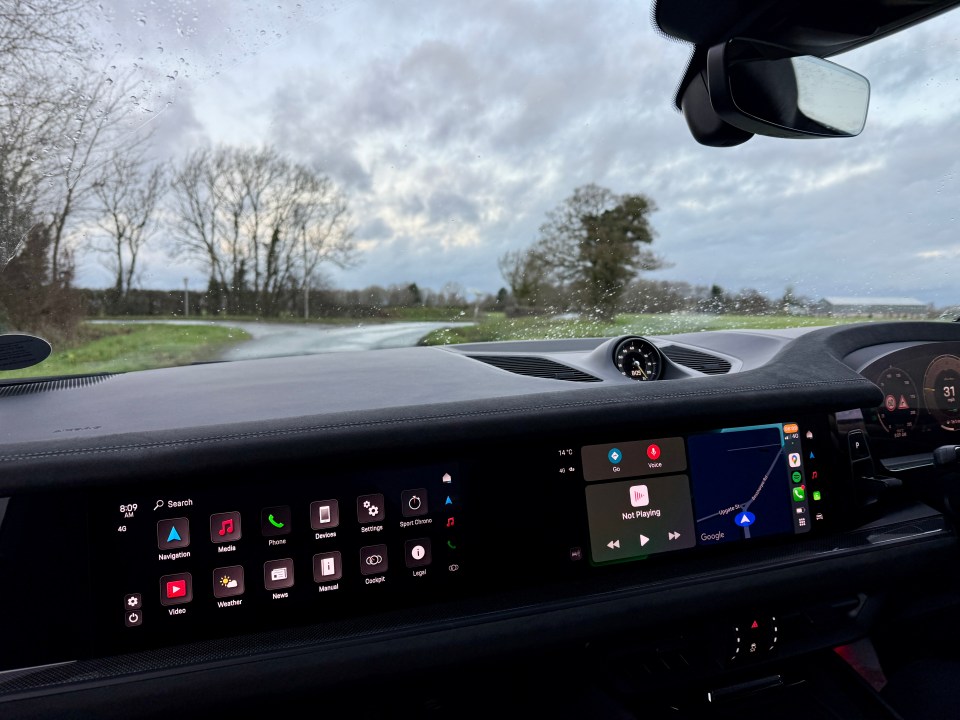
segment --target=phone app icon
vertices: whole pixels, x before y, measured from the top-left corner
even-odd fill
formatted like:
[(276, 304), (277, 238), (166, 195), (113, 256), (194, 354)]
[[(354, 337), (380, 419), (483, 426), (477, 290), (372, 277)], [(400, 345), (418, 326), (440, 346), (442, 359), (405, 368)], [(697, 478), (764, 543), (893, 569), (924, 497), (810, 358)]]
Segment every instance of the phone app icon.
[(234, 512), (216, 513), (210, 516), (210, 538), (212, 542), (217, 543), (232, 542), (241, 539), (241, 520), (239, 511), (232, 511)]
[(793, 495), (793, 499), (798, 502), (805, 501), (805, 488), (801, 486), (792, 488)]
[(160, 520), (157, 524), (157, 537), (159, 549), (164, 550), (188, 547), (190, 543), (189, 520), (184, 517)]
[(261, 514), (261, 531), (263, 536), (269, 537), (289, 534), (292, 530), (292, 513), (289, 506), (276, 506), (262, 509)]
[(192, 577), (190, 573), (181, 573), (161, 577), (160, 581), (161, 599), (161, 605), (168, 606), (182, 604), (190, 602), (193, 598), (192, 587)]
[(314, 530), (325, 530), (335, 528), (339, 525), (339, 511), (338, 500), (328, 500), (312, 502), (310, 508), (311, 528)]
[(788, 457), (789, 461), (789, 465), (793, 468), (800, 467), (801, 463), (801, 457), (799, 453), (790, 453)]

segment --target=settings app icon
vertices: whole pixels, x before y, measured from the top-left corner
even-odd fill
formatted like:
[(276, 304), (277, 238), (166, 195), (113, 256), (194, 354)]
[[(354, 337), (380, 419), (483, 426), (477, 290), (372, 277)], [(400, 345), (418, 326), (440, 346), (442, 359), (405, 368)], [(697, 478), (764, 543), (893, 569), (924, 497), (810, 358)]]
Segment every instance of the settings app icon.
[(385, 511), (384, 498), (382, 494), (372, 494), (359, 497), (357, 503), (357, 513), (358, 521), (362, 524), (382, 521), (385, 517)]

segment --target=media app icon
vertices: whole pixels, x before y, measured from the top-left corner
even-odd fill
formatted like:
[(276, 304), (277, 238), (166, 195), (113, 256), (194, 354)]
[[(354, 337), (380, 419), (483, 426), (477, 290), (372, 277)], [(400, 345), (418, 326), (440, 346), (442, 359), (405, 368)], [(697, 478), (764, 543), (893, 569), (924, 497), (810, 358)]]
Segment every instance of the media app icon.
[(210, 516), (210, 538), (213, 543), (222, 543), (233, 542), (241, 538), (241, 520), (239, 511), (216, 513)]

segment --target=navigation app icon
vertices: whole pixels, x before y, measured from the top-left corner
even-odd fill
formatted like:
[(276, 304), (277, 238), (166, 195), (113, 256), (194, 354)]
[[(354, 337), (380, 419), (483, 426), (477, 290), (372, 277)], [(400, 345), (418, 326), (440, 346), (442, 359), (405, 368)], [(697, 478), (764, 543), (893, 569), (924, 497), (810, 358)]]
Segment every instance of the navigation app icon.
[(189, 521), (186, 517), (160, 520), (157, 525), (157, 537), (159, 549), (164, 550), (188, 547), (190, 543)]
[(801, 457), (799, 453), (789, 453), (788, 459), (789, 457), (789, 464), (791, 468), (800, 467), (801, 463)]
[(622, 459), (622, 455), (621, 451), (617, 448), (613, 448), (609, 450), (607, 457), (611, 464), (618, 464)]

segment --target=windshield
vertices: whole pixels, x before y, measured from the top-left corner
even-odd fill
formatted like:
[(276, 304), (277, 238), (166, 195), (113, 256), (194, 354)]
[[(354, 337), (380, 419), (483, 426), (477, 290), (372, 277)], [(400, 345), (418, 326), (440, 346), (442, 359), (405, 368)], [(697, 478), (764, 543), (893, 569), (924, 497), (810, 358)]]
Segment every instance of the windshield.
[(666, 39), (651, 26), (647, 7), (634, 2), (464, 3), (354, 1), (335, 4), (9, 0), (0, 12), (0, 332), (36, 334), (53, 344), (52, 356), (36, 366), (0, 373), (0, 379), (135, 370), (218, 360), (497, 339), (664, 334), (728, 328), (781, 328), (880, 319), (956, 318), (959, 301), (951, 270), (960, 253), (957, 231), (960, 14), (953, 12), (835, 59), (871, 81), (869, 120), (860, 137), (806, 142), (757, 137), (734, 149), (701, 147), (671, 103), (691, 48)]

